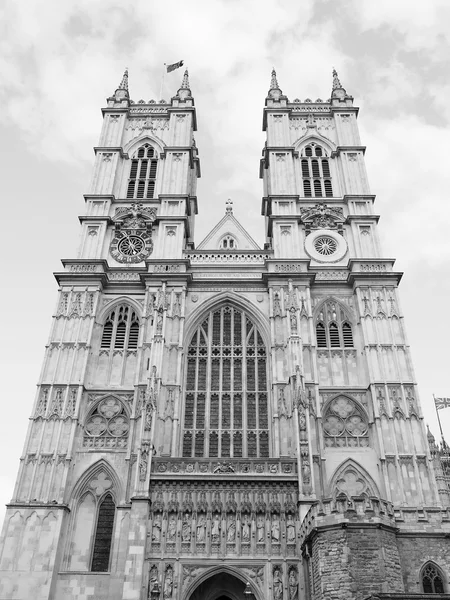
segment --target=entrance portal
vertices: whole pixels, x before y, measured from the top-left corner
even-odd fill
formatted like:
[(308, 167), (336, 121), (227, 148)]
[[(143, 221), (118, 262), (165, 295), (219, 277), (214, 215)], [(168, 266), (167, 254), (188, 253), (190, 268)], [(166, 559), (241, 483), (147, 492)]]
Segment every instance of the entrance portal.
[(198, 585), (196, 589), (192, 593), (189, 598), (189, 600), (243, 600), (245, 587), (245, 583), (236, 577), (226, 572), (222, 572), (212, 576)]

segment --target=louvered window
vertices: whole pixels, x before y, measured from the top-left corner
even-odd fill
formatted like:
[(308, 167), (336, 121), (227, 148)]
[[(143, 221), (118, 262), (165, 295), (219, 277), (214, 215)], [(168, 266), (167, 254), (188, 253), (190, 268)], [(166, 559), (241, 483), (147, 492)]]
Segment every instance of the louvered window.
[(101, 344), (101, 349), (108, 349), (112, 348), (121, 349), (127, 348), (132, 350), (137, 348), (139, 333), (139, 321), (135, 312), (128, 305), (121, 305), (113, 310), (109, 315), (103, 329)]
[(150, 199), (154, 197), (157, 168), (157, 158), (155, 150), (148, 143), (137, 150), (132, 160), (130, 171), (130, 176), (127, 191), (127, 198)]
[(303, 157), (301, 161), (301, 167), (303, 183), (303, 191), (304, 197), (313, 197), (320, 198), (325, 197), (333, 197), (333, 192), (330, 167), (326, 152), (321, 146), (312, 143), (305, 147), (303, 153)]
[(182, 450), (184, 457), (269, 457), (269, 426), (267, 372), (267, 350), (258, 329), (242, 310), (226, 305), (210, 313), (195, 333), (189, 346), (186, 367), (186, 387)]
[(115, 511), (115, 505), (111, 495), (108, 493), (99, 505), (94, 544), (91, 567), (91, 571), (100, 572), (104, 572), (109, 570), (109, 563), (111, 548)]
[(332, 300), (328, 300), (323, 304), (321, 309), (316, 318), (316, 339), (318, 348), (353, 348), (354, 346), (352, 327), (345, 312), (339, 304)]

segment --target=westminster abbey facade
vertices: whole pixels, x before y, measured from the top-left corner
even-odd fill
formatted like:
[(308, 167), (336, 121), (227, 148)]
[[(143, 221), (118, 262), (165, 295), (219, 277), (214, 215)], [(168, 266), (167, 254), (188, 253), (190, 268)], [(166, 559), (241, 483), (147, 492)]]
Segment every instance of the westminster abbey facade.
[(425, 431), (397, 289), (401, 276), (380, 246), (373, 197), (369, 188), (357, 122), (358, 110), (334, 71), (330, 100), (289, 100), (281, 91), (274, 71), (262, 116), (266, 140), (259, 169), (263, 185), (262, 211), (266, 242), (261, 249), (234, 216), (231, 201), (226, 204), (223, 218), (199, 245), (194, 244), (194, 224), (197, 211), (196, 183), (201, 167), (195, 141), (196, 113), (187, 72), (171, 102), (130, 101), (127, 72), (103, 112), (103, 124), (81, 229), (78, 257), (63, 261), (52, 326), (14, 493), (7, 510), (0, 549), (0, 600), (73, 600), (359, 600), (371, 596), (406, 599), (418, 594), (446, 594), (450, 588), (450, 529), (449, 490)]

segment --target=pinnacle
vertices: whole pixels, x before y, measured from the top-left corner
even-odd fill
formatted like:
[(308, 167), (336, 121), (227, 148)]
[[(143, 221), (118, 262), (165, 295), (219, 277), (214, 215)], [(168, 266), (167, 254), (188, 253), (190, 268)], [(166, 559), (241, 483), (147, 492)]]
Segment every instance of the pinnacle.
[(186, 69), (184, 73), (183, 79), (182, 82), (180, 89), (183, 89), (190, 90), (189, 77), (188, 70)]
[(278, 83), (275, 69), (273, 67), (271, 74), (270, 90), (280, 89)]
[(343, 89), (336, 70), (333, 67), (333, 79), (332, 90), (341, 89)]
[(120, 89), (124, 90), (128, 92), (128, 68), (126, 68), (123, 75), (121, 82), (119, 85), (118, 89)]

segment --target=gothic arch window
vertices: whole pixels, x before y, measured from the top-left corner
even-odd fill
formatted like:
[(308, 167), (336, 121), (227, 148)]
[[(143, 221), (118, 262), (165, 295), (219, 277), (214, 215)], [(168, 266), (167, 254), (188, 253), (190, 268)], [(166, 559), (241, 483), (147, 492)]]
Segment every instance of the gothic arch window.
[(128, 442), (128, 436), (130, 427), (128, 415), (122, 403), (115, 396), (107, 396), (98, 403), (89, 413), (84, 426), (83, 447), (85, 448), (100, 449), (104, 448), (111, 449), (126, 449)]
[(127, 190), (127, 198), (150, 199), (154, 197), (158, 160), (156, 150), (148, 144), (143, 144), (135, 153), (131, 162), (130, 173)]
[(432, 562), (428, 562), (423, 568), (421, 574), (421, 581), (422, 585), (423, 593), (445, 593), (444, 578), (442, 573), (438, 567)]
[(332, 182), (328, 154), (326, 150), (313, 142), (303, 149), (301, 161), (301, 170), (303, 182), (303, 193), (304, 197), (333, 197)]
[(227, 235), (222, 238), (220, 242), (219, 247), (223, 249), (229, 249), (233, 250), (237, 249), (237, 243), (234, 237), (230, 235)]
[(353, 348), (354, 346), (352, 327), (345, 312), (337, 302), (331, 300), (326, 302), (318, 313), (316, 319), (316, 339), (318, 348)]
[(348, 397), (342, 395), (333, 399), (324, 410), (323, 418), (324, 442), (326, 447), (367, 447), (369, 444), (368, 421), (367, 417), (364, 411), (355, 401)]
[(132, 350), (137, 348), (139, 335), (139, 320), (135, 311), (129, 306), (124, 304), (116, 307), (110, 312), (104, 324), (101, 342), (101, 349), (127, 349)]
[(194, 333), (188, 348), (186, 369), (185, 402), (182, 447), (182, 456), (190, 457), (269, 457), (268, 389), (267, 374), (268, 363), (267, 349), (256, 326), (244, 311), (230, 305), (225, 305), (211, 311)]

